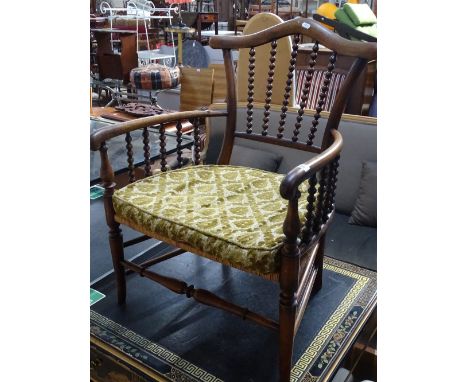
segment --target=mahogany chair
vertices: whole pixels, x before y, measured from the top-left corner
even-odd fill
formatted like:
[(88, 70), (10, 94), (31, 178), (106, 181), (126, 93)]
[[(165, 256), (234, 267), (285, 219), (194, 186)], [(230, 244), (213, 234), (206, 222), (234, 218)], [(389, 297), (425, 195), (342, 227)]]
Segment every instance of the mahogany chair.
[[(192, 297), (200, 303), (219, 308), (277, 331), (279, 340), (279, 379), (283, 382), (290, 380), (294, 339), (310, 296), (321, 288), (325, 235), (333, 216), (339, 157), (343, 142), (338, 126), (353, 85), (368, 61), (376, 58), (376, 44), (345, 40), (310, 19), (300, 18), (285, 22), (254, 34), (243, 36), (211, 37), (210, 47), (223, 50), (227, 87), (226, 110), (197, 110), (142, 118), (104, 128), (91, 135), (91, 150), (100, 150), (102, 184), (105, 189), (104, 202), (114, 269), (117, 283), (118, 304), (124, 304), (126, 299), (126, 271), (133, 271), (158, 283), (177, 293)], [(189, 252), (279, 283), (279, 322), (229, 302), (207, 291), (149, 269), (149, 267), (185, 252)], [(238, 138), (310, 153), (310, 159), (292, 169), (285, 175), (249, 168), (229, 165), (234, 145)], [(165, 150), (165, 123), (177, 122), (177, 137), (182, 135), (181, 120), (191, 118), (194, 125), (194, 165), (168, 171)], [(302, 34), (316, 40), (311, 56), (302, 99), (293, 124), (286, 119), (293, 81), (299, 42)], [(217, 165), (202, 165), (200, 158), (199, 119), (226, 117), (225, 135)], [(290, 65), (279, 86), (284, 89), (284, 99), (278, 125), (270, 126), (270, 107), (275, 65), (277, 40), (292, 37), (292, 49)], [(311, 126), (302, 126), (303, 116), (320, 42), (332, 50)], [(252, 116), (255, 77), (256, 47), (271, 44), (263, 119), (257, 125)], [(107, 156), (106, 141), (119, 135), (126, 135), (130, 185), (115, 191), (114, 173)], [(354, 56), (355, 60), (335, 97), (326, 125), (319, 135), (317, 129), (336, 61), (341, 55)], [(124, 259), (124, 247), (152, 237), (178, 247), (174, 251), (139, 264)], [(248, 68), (248, 101), (238, 108), (236, 82), (231, 49), (249, 48), (250, 60)], [(135, 182), (131, 131), (142, 130), (146, 178)], [(160, 140), (161, 170), (151, 177), (150, 148), (147, 128), (159, 126)], [(124, 224), (142, 233), (140, 238), (124, 242), (120, 224)], [(240, 110), (246, 110), (246, 117), (238, 119)], [(181, 149), (176, 156), (182, 166)]]

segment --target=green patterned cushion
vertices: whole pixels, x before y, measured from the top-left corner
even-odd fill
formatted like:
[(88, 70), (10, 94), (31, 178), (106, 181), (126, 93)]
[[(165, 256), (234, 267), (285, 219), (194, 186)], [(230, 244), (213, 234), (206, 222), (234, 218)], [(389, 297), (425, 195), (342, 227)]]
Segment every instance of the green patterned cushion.
[[(282, 227), (286, 215), (287, 203), (279, 194), (279, 187), (284, 175), (246, 167), (214, 165), (210, 166), (195, 166), (162, 173), (131, 184), (115, 192), (112, 200), (117, 216), (166, 238), (187, 244), (223, 262), (262, 274), (277, 272), (279, 265), (279, 251), (284, 237)], [(302, 195), (300, 201), (301, 221), (304, 220), (307, 193), (305, 183), (301, 187)]]

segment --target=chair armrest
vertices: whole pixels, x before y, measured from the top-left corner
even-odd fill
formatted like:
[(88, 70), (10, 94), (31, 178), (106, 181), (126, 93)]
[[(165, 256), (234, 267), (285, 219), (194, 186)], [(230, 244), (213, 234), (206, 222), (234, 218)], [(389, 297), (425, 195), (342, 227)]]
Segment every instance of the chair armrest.
[(280, 188), (280, 194), (284, 199), (291, 200), (295, 195), (298, 189), (299, 185), (338, 156), (342, 150), (343, 142), (342, 135), (337, 130), (333, 129), (331, 133), (333, 137), (333, 143), (327, 149), (310, 160), (293, 168), (286, 174), (281, 183)]
[(201, 110), (195, 110), (193, 111), (179, 112), (159, 115), (141, 118), (125, 122), (115, 124), (111, 126), (102, 128), (90, 135), (90, 146), (92, 151), (97, 151), (103, 142), (120, 135), (128, 133), (135, 130), (150, 126), (171, 122), (193, 118), (218, 117), (227, 115), (226, 111), (218, 110), (214, 111), (208, 110), (203, 111)]

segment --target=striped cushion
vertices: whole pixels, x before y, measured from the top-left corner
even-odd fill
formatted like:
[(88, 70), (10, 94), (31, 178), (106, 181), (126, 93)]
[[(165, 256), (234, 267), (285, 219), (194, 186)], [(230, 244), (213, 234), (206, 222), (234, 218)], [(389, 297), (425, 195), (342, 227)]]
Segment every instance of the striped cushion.
[[(319, 97), (325, 76), (326, 70), (314, 70), (312, 76), (311, 84), (306, 106), (307, 109), (315, 109), (319, 100)], [(333, 73), (330, 81), (328, 93), (322, 110), (330, 111), (337, 93), (346, 76), (345, 74), (339, 73)], [(301, 103), (302, 91), (306, 84), (307, 69), (297, 69), (296, 75), (297, 81), (295, 99), (297, 104)]]
[(132, 69), (130, 73), (130, 81), (136, 89), (153, 90), (170, 89), (178, 86), (180, 82), (180, 71), (179, 67), (170, 68), (159, 64), (150, 64), (148, 65)]

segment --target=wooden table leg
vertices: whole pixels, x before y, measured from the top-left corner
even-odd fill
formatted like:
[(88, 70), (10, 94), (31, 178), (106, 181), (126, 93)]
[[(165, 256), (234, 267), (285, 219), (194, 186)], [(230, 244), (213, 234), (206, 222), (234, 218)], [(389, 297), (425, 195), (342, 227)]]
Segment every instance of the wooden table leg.
[(197, 19), (197, 24), (198, 36), (198, 40), (201, 44), (201, 38), (202, 38), (201, 34), (201, 30), (202, 26), (200, 14), (198, 14)]
[(182, 36), (183, 36), (182, 32), (179, 32), (177, 33), (178, 37), (178, 59), (179, 65), (182, 65), (182, 40), (183, 40)]

